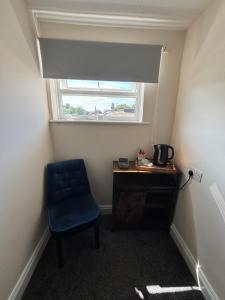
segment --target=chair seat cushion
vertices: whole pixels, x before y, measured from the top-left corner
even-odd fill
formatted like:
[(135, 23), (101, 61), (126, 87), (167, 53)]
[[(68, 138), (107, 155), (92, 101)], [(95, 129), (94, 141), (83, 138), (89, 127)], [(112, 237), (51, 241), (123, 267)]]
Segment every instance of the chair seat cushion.
[(65, 200), (49, 207), (48, 215), (49, 221), (49, 228), (52, 233), (62, 233), (69, 230), (77, 229), (82, 228), (83, 225), (88, 226), (88, 223), (92, 223), (100, 217), (100, 211), (94, 199), (91, 194), (87, 194), (74, 198), (65, 199)]

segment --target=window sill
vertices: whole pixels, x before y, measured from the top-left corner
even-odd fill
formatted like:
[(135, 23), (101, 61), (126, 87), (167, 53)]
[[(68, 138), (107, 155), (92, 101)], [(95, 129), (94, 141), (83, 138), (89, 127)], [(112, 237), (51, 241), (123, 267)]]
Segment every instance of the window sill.
[(49, 123), (61, 123), (70, 124), (68, 123), (77, 124), (101, 124), (118, 125), (150, 125), (153, 123), (149, 122), (145, 122), (129, 121), (106, 121), (84, 120), (86, 121), (82, 120), (50, 120)]

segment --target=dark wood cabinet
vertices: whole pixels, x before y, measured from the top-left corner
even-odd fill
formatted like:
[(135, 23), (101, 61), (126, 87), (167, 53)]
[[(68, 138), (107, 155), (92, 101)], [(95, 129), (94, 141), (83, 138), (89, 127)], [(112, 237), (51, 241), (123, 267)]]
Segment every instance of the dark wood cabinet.
[(122, 170), (118, 168), (117, 162), (113, 162), (113, 200), (112, 215), (113, 229), (165, 229), (169, 230), (173, 218), (181, 176), (180, 171), (175, 168), (171, 171), (168, 167), (163, 170), (140, 171), (135, 168), (134, 162), (131, 162), (128, 170)]

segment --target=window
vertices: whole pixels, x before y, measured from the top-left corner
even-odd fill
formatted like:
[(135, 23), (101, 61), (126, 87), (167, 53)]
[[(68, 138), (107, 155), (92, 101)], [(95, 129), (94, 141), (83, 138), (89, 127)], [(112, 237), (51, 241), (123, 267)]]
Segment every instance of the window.
[(60, 120), (109, 121), (132, 122), (142, 122), (143, 92), (143, 84), (139, 83), (131, 82), (105, 81), (81, 80), (54, 80), (56, 95), (56, 100), (58, 108), (57, 111), (59, 121)]

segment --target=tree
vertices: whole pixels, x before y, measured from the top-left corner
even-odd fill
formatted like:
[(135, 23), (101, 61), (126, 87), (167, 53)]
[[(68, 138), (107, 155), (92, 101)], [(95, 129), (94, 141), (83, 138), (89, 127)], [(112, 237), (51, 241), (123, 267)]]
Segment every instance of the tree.
[(115, 108), (118, 112), (118, 110), (130, 109), (134, 107), (131, 106), (126, 104), (119, 104), (118, 105), (117, 104)]
[(83, 115), (87, 114), (87, 111), (83, 108), (79, 106), (75, 107), (71, 106), (68, 106), (67, 103), (64, 107), (63, 105), (63, 113), (66, 114), (70, 114)]

